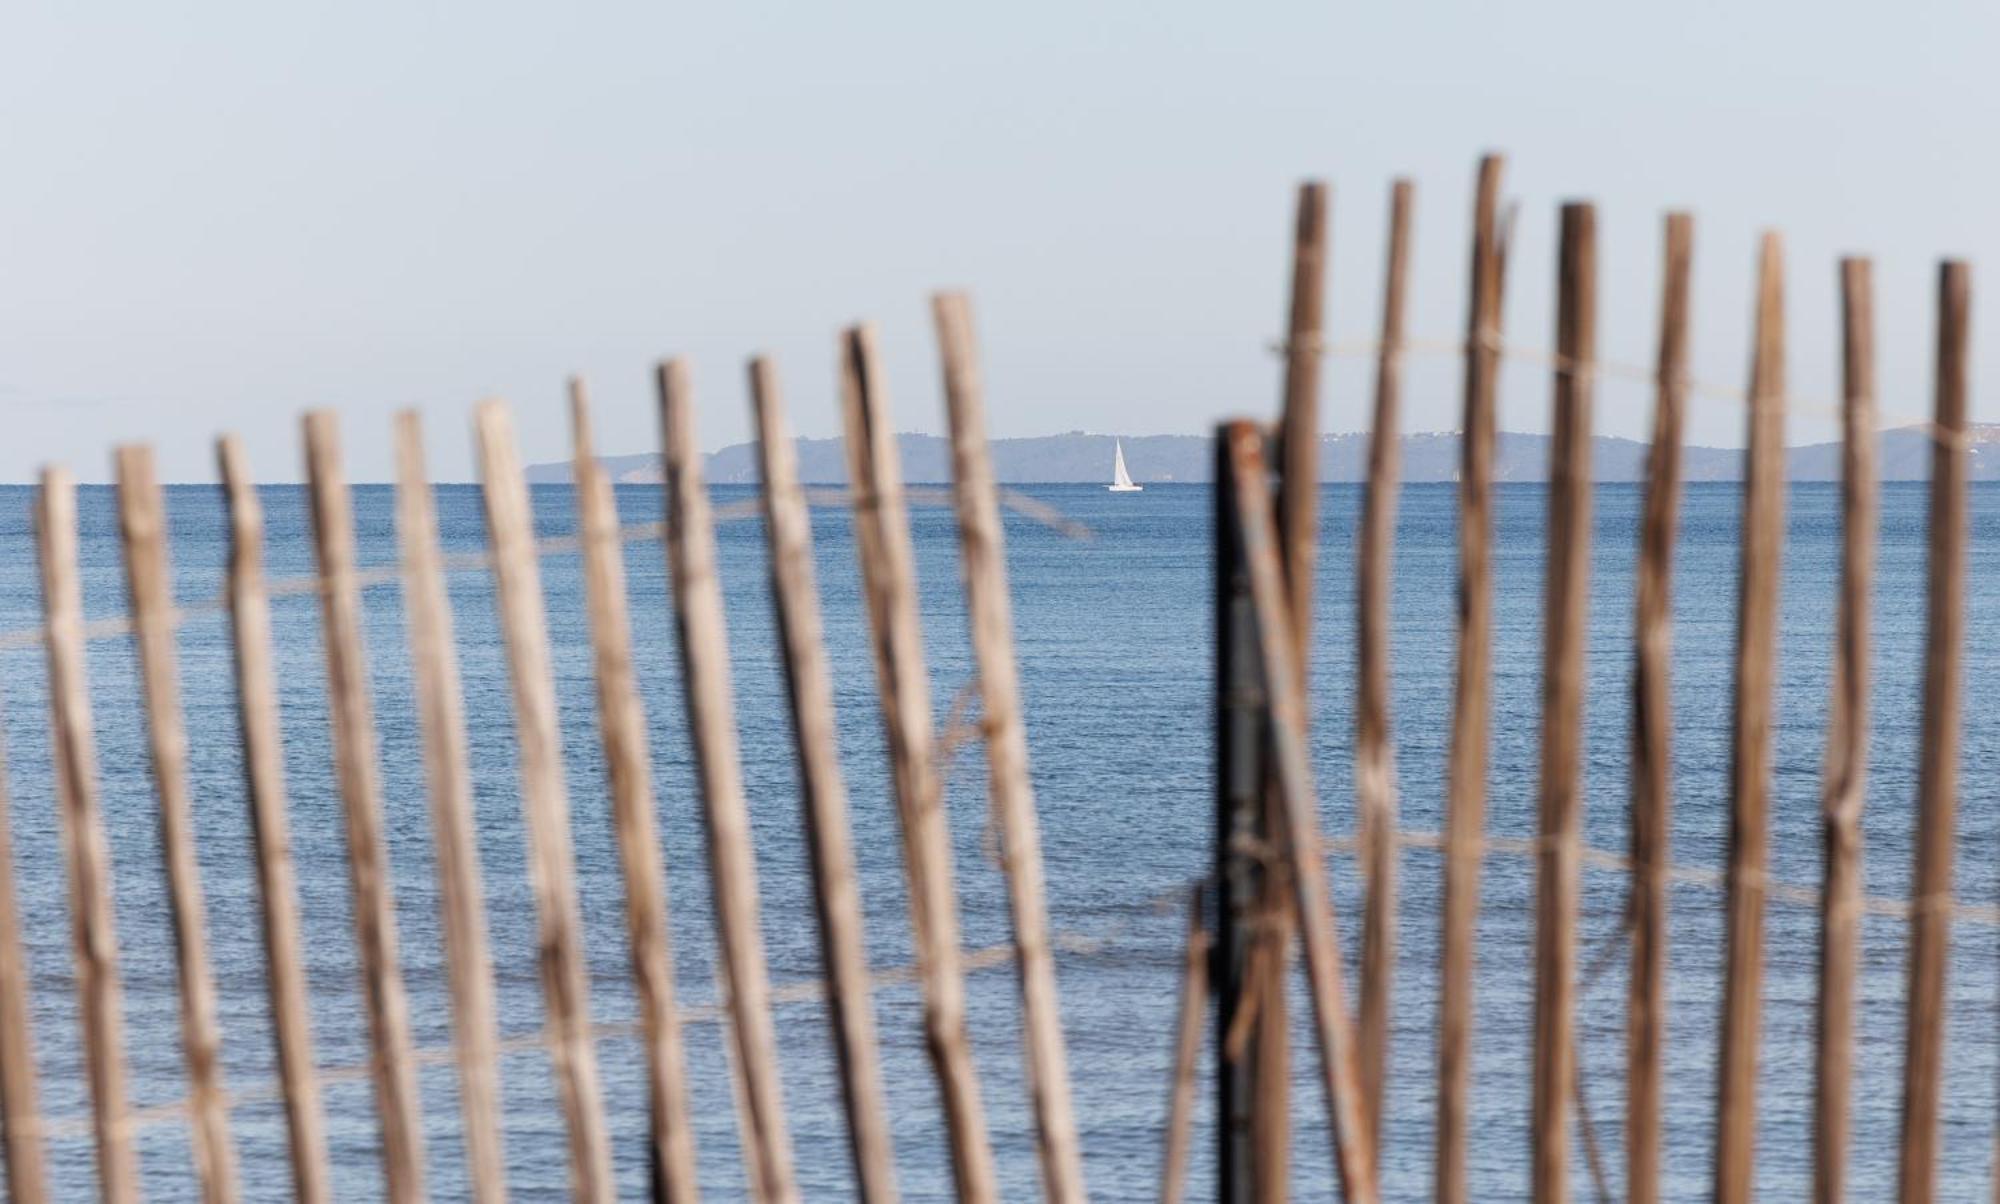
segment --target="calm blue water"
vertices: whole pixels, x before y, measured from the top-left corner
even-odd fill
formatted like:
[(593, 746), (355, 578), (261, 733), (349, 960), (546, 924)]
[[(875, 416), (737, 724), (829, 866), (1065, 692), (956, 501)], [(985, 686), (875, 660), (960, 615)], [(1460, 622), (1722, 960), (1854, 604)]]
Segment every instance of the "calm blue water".
[[(1061, 984), (1088, 1174), (1099, 1200), (1154, 1198), (1183, 920), (1154, 904), (1204, 871), (1211, 852), (1208, 490), (1160, 485), (1131, 497), (1078, 486), (1031, 490), (1096, 529), (1089, 544), (1010, 518), (1009, 554), (1054, 920), (1065, 932), (1118, 937), (1104, 953), (1061, 957)], [(181, 641), (201, 851), (232, 1085), (254, 1084), (273, 1070), (224, 620), (210, 613), (190, 622)], [(173, 972), (131, 649), (119, 638), (90, 646), (104, 803), (115, 861), (133, 1099), (145, 1106), (182, 1092)], [(294, 832), (321, 1063), (355, 1065), (365, 1057), (314, 600), (275, 602)], [(818, 956), (758, 525), (737, 521), (720, 531), (738, 701), (774, 980), (815, 978)], [(1736, 487), (1692, 487), (1677, 569), (1675, 857), (1688, 865), (1722, 864), (1735, 573)], [(18, 874), (34, 976), (44, 1109), (60, 1117), (85, 1114), (39, 652), (0, 656)], [(503, 1032), (533, 1033), (540, 1016), (505, 670), (483, 572), (453, 577)], [(1834, 490), (1804, 485), (1791, 493), (1778, 696), (1774, 873), (1807, 884), (1818, 877), (1817, 801), (1838, 533)], [(1438, 829), (1450, 682), (1456, 525), (1450, 487), (1406, 490), (1397, 553), (1395, 716), (1405, 825)], [(1530, 863), (1498, 857), (1486, 869), (1471, 1175), (1475, 1199), (1524, 1198), (1532, 984)], [(1922, 606), (1924, 492), (1896, 484), (1885, 491), (1868, 829), (1868, 889), (1900, 895), (1908, 880)], [(419, 1045), (449, 1042), (427, 815), (397, 589), (384, 585), (365, 599), (403, 956)], [(908, 961), (907, 923), (854, 558), (844, 511), (814, 513), (873, 960)], [(701, 840), (658, 546), (628, 548), (636, 645), (651, 722), (682, 999), (707, 1000), (714, 953)], [(619, 881), (596, 736), (578, 563), (545, 560), (597, 1018), (630, 1017)], [(1533, 833), (1543, 491), (1501, 488), (1491, 831), (1517, 837)], [(1624, 847), (1634, 488), (1600, 487), (1589, 657), (1587, 838), (1604, 848)], [(1685, 886), (1675, 891), (1667, 1172), (1671, 1199), (1704, 1195), (1708, 1175), (1721, 937), (1719, 893)], [(1759, 1176), (1773, 1197), (1796, 1197), (1806, 1177), (1816, 919), (1809, 909), (1772, 904)], [(1422, 1199), (1429, 1187), (1437, 855), (1406, 854), (1400, 990), (1386, 1138), (1386, 1189), (1393, 1199)], [(2000, 713), (1981, 705), (2000, 680), (2000, 489), (1975, 487), (1960, 892), (1983, 903), (1996, 897)], [(1945, 1198), (1965, 1199), (1985, 1180), (1996, 1101), (1996, 940), (1990, 928), (1961, 926), (1956, 934), (1945, 1108)], [(1351, 556), (1358, 491), (1328, 488), (1313, 696), (1317, 769), (1326, 827), (1350, 832)], [(1901, 1066), (1902, 925), (1867, 920), (1856, 1090), (1856, 1198), (1886, 1198), (1891, 1180)], [(847, 1158), (822, 1007), (792, 1003), (779, 1014), (784, 1087), (807, 1198), (847, 1194)], [(949, 1182), (913, 989), (889, 986), (876, 997), (903, 1189), (910, 1199), (945, 1199)], [(1019, 1069), (1013, 976), (1002, 969), (971, 981), (972, 1028), (1008, 1199), (1033, 1199), (1036, 1182)], [(949, 513), (921, 507), (914, 516), (929, 661), (941, 714), (971, 675)], [(540, 1053), (507, 1059), (508, 1159), (520, 1198), (552, 1198), (566, 1184), (561, 1123)], [(949, 775), (966, 941), (983, 946), (1008, 934), (1001, 880), (985, 849), (984, 767), (965, 749)], [(1615, 1175), (1621, 1109), (1623, 958), (1584, 995), (1580, 1015), (1590, 1107)], [(703, 1185), (718, 1199), (742, 1194), (719, 1028), (697, 1024), (688, 1034)], [(193, 487), (169, 495), (182, 599), (213, 598), (225, 552), (217, 494)], [(326, 1091), (342, 1200), (380, 1194), (369, 1087), (355, 1080)], [(0, 630), (32, 626), (38, 609), (27, 489), (0, 490)], [(609, 1040), (600, 1054), (626, 1194), (640, 1193), (644, 1104), (636, 1045)], [(111, 493), (84, 492), (86, 604), (98, 616), (124, 609)], [(232, 1118), (252, 1196), (285, 1197), (282, 1118), (274, 1103), (252, 1103)], [(1301, 998), (1296, 1171), (1300, 1199), (1333, 1197)], [(423, 1072), (433, 1194), (463, 1194), (452, 1069)], [(167, 1122), (142, 1130), (142, 1163), (153, 1199), (193, 1199), (184, 1129)], [(273, 576), (309, 573), (303, 493), (268, 491)], [(356, 498), (365, 561), (394, 562), (390, 491), (364, 487)], [(1586, 960), (1620, 914), (1623, 880), (1594, 870), (1585, 878)], [(439, 498), (446, 544), (469, 552), (483, 542), (476, 490), (445, 487)], [(86, 1199), (93, 1185), (88, 1137), (75, 1127), (50, 1150), (67, 1198)], [(543, 534), (571, 529), (570, 491), (546, 487), (535, 494)], [(1346, 859), (1333, 863), (1345, 935), (1353, 937), (1355, 873)], [(628, 521), (657, 518), (656, 489), (621, 490)]]

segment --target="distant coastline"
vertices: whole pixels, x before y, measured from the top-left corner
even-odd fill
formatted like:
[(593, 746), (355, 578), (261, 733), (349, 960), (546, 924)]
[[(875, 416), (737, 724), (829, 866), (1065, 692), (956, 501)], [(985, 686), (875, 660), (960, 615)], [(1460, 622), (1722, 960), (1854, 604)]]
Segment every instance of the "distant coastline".
[[(991, 446), (997, 479), (1009, 483), (1101, 483), (1109, 479), (1114, 437), (1121, 439), (1132, 476), (1140, 483), (1205, 483), (1211, 479), (1213, 450), (1208, 437), (1187, 435), (1119, 435), (1072, 432), (1057, 435), (993, 440)], [(1403, 480), (1414, 483), (1453, 481), (1459, 464), (1459, 435), (1449, 432), (1407, 434), (1401, 439)], [(1930, 471), (1931, 439), (1919, 428), (1886, 429), (1880, 437), (1880, 471), (1883, 480), (1924, 480)], [(1545, 481), (1551, 439), (1546, 435), (1501, 433), (1494, 464), (1496, 481)], [(1593, 441), (1593, 477), (1604, 484), (1643, 480), (1647, 445), (1641, 441), (1600, 436)], [(898, 438), (905, 479), (916, 484), (949, 481), (949, 441), (937, 435), (902, 434)], [(1353, 484), (1365, 478), (1367, 437), (1358, 433), (1322, 435), (1321, 481)], [(842, 484), (847, 476), (839, 439), (799, 439), (797, 447), (801, 478), (809, 483)], [(1836, 481), (1840, 475), (1840, 444), (1828, 442), (1788, 448), (1788, 478), (1797, 481)], [(1741, 450), (1691, 446), (1683, 450), (1683, 476), (1688, 481), (1739, 481)], [(705, 471), (712, 484), (754, 484), (758, 479), (754, 444), (731, 445), (705, 457)], [(2000, 424), (1975, 424), (1971, 429), (1970, 475), (1975, 480), (2000, 480)], [(656, 454), (601, 457), (608, 472), (620, 483), (657, 483), (661, 478)], [(528, 476), (535, 483), (569, 482), (572, 471), (567, 461), (529, 465)]]

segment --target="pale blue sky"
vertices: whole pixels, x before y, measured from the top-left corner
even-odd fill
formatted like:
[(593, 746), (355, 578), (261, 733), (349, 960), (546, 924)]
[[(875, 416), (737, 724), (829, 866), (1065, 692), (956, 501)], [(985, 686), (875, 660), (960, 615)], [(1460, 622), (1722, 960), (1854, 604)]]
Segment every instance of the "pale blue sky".
[[(1508, 305), (1511, 334), (1537, 346), (1548, 339), (1555, 205), (1570, 196), (1601, 202), (1605, 353), (1633, 361), (1652, 354), (1659, 214), (1678, 204), (1697, 212), (1697, 366), (1732, 385), (1743, 378), (1752, 242), (1766, 225), (1788, 235), (1796, 386), (1823, 397), (1834, 381), (1834, 257), (1854, 249), (1878, 255), (1885, 404), (1904, 411), (1928, 405), (1931, 274), (1939, 253), (1991, 264), (2000, 234), (2000, 8), (1976, 3), (1488, 4), (895, 3), (49, 4), (12, 0), (0, 13), (0, 481), (25, 479), (52, 457), (101, 480), (114, 440), (154, 440), (169, 478), (209, 480), (212, 435), (242, 432), (264, 477), (296, 477), (298, 410), (339, 406), (356, 478), (386, 477), (390, 413), (422, 406), (439, 477), (469, 476), (468, 407), (485, 394), (513, 400), (530, 458), (563, 455), (562, 378), (578, 370), (593, 381), (605, 451), (653, 447), (649, 365), (670, 352), (694, 357), (709, 447), (745, 437), (741, 361), (758, 348), (778, 354), (802, 433), (831, 434), (834, 331), (861, 315), (881, 321), (900, 427), (941, 425), (925, 294), (944, 283), (973, 289), (986, 351), (995, 433), (1204, 431), (1222, 413), (1273, 407), (1291, 188), (1309, 174), (1335, 184), (1334, 336), (1363, 338), (1374, 328), (1387, 183), (1408, 172), (1421, 188), (1412, 330), (1449, 338), (1462, 322), (1467, 187), (1481, 150), (1505, 149), (1523, 218)], [(1429, 361), (1411, 373), (1410, 429), (1452, 426), (1457, 369)], [(1522, 368), (1506, 378), (1505, 426), (1542, 429), (1549, 400), (1543, 374)], [(1369, 376), (1358, 363), (1329, 375), (1327, 429), (1359, 428)], [(1600, 430), (1643, 433), (1643, 391), (1605, 390)], [(1694, 440), (1736, 442), (1741, 415), (1714, 401), (1696, 409)], [(2000, 315), (1974, 278), (1978, 346), (1993, 348)], [(1975, 417), (2000, 420), (2000, 399), (1976, 388)]]

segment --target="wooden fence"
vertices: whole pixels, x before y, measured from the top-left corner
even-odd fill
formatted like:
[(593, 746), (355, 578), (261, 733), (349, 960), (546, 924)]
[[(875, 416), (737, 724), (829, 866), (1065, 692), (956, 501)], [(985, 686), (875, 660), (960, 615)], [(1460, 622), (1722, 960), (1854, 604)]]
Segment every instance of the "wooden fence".
[[(1645, 1203), (1661, 1198), (1669, 881), (1714, 881), (1727, 895), (1712, 1197), (1727, 1204), (1751, 1199), (1755, 1164), (1765, 902), (1775, 892), (1819, 906), (1821, 924), (1811, 1198), (1845, 1199), (1860, 916), (1866, 911), (1906, 916), (1910, 923), (1898, 1198), (1928, 1202), (1936, 1191), (1947, 953), (1953, 917), (1990, 918), (1953, 898), (1966, 555), (1969, 269), (1949, 260), (1937, 272), (1935, 414), (1917, 424), (1931, 436), (1928, 579), (1914, 874), (1908, 903), (1862, 896), (1860, 818), (1867, 764), (1870, 612), (1878, 506), (1873, 300), (1869, 261), (1840, 263), (1843, 321), (1841, 559), (1823, 797), (1824, 883), (1819, 889), (1770, 883), (1768, 846), (1778, 577), (1784, 546), (1786, 386), (1782, 247), (1775, 234), (1760, 243), (1749, 390), (1710, 390), (1747, 408), (1726, 869), (1718, 881), (1670, 861), (1670, 601), (1688, 365), (1692, 219), (1667, 217), (1657, 363), (1648, 371), (1602, 362), (1597, 351), (1597, 224), (1590, 204), (1561, 209), (1555, 353), (1547, 357), (1553, 396), (1546, 544), (1537, 839), (1490, 841), (1485, 830), (1492, 638), (1495, 385), (1503, 344), (1500, 306), (1511, 222), (1500, 204), (1501, 159), (1481, 163), (1474, 212), (1461, 431), (1457, 659), (1443, 833), (1399, 833), (1387, 693), (1388, 586), (1398, 479), (1397, 448), (1411, 185), (1394, 185), (1371, 444), (1356, 557), (1354, 803), (1365, 898), (1354, 1010), (1333, 918), (1303, 713), (1316, 532), (1317, 379), (1327, 195), (1317, 183), (1300, 190), (1283, 410), (1275, 427), (1239, 420), (1217, 428), (1218, 820), (1215, 932), (1193, 935), (1178, 1050), (1182, 1089), (1171, 1098), (1168, 1196), (1181, 1190), (1202, 1004), (1215, 980), (1220, 1200), (1270, 1201), (1287, 1193), (1282, 995), (1289, 924), (1298, 923), (1335, 1163), (1345, 1199), (1376, 1200), (1399, 848), (1443, 851), (1434, 1189), (1438, 1201), (1465, 1204), (1480, 867), (1495, 852), (1535, 860), (1533, 1049), (1528, 1188), (1536, 1201), (1567, 1201), (1581, 1094), (1576, 1049), (1580, 872), (1585, 861), (1630, 872), (1624, 1198)], [(1641, 520), (1633, 652), (1628, 853), (1587, 849), (1581, 834), (1583, 659), (1591, 554), (1591, 415), (1596, 381), (1610, 375), (1650, 377), (1655, 409)], [(1586, 1150), (1599, 1199), (1613, 1198), (1595, 1147)]]
[[(667, 1200), (696, 1199), (694, 1152), (658, 836), (654, 826), (652, 762), (632, 659), (622, 545), (665, 536), (720, 948), (718, 990), (732, 1043), (745, 1169), (754, 1198), (778, 1202), (799, 1198), (779, 1078), (709, 501), (694, 429), (695, 402), (687, 364), (670, 361), (658, 375), (667, 501), (665, 525), (620, 528), (608, 480), (591, 451), (588, 403), (581, 382), (572, 386), (578, 536), (534, 539), (526, 485), (507, 408), (480, 406), (475, 419), (490, 567), (514, 698), (522, 814), (538, 923), (544, 1041), (567, 1131), (571, 1186), (576, 1199), (614, 1199), (538, 559), (549, 551), (581, 551), (604, 754), (624, 887), (647, 1088), (652, 1195)], [(302, 1201), (334, 1199), (290, 856), (269, 604), (274, 591), (320, 597), (333, 746), (349, 861), (384, 1182), (394, 1202), (427, 1198), (414, 1046), (398, 957), (362, 625), (360, 587), (384, 577), (358, 564), (348, 487), (331, 414), (304, 420), (316, 578), (266, 582), (262, 510), (242, 444), (224, 437), (217, 449), (228, 510), (231, 637), (279, 1080), (294, 1192)], [(104, 820), (98, 806), (85, 638), (131, 633), (139, 659), (181, 993), (193, 1166), (203, 1200), (237, 1200), (240, 1194), (190, 810), (163, 498), (148, 448), (118, 452), (118, 503), (131, 617), (85, 627), (78, 564), (77, 491), (69, 473), (44, 472), (36, 510), (46, 628), (30, 634), (47, 649), (55, 761), (98, 1182), (104, 1199), (141, 1198), (133, 1135), (137, 1123), (126, 1097), (120, 983)], [(880, 373), (876, 337), (868, 326), (842, 335), (843, 402), (854, 509), (921, 981), (924, 1037), (945, 1106), (952, 1174), (959, 1198), (998, 1200), (991, 1142), (966, 1032), (964, 974), (991, 954), (961, 950), (954, 875), (942, 808), (904, 491)], [(1015, 937), (1004, 952), (1016, 967), (1041, 1179), (1049, 1198), (1083, 1200), (1000, 535), (1001, 497), (988, 459), (980, 371), (964, 298), (946, 293), (935, 300), (956, 480), (950, 499), (957, 511), (993, 798)], [(878, 1202), (897, 1198), (805, 499), (774, 367), (761, 358), (750, 365), (776, 602), (843, 1100), (860, 1196)], [(477, 1199), (505, 1200), (498, 1038), (446, 568), (415, 415), (396, 423), (400, 568), (436, 852), (469, 1190)], [(30, 1012), (5, 813), (0, 810), (0, 1127), (4, 1128), (8, 1198), (32, 1204), (48, 1197)]]
[[(1439, 1023), (1436, 1038), (1435, 1198), (1465, 1204), (1481, 867), (1494, 854), (1534, 859), (1534, 1008), (1529, 1178), (1537, 1200), (1564, 1201), (1573, 1181), (1580, 872), (1586, 863), (1630, 874), (1624, 1174), (1627, 1199), (1659, 1199), (1669, 882), (1703, 879), (1670, 859), (1670, 569), (1676, 540), (1682, 416), (1698, 385), (1688, 375), (1692, 222), (1667, 219), (1652, 449), (1646, 466), (1633, 651), (1630, 850), (1606, 853), (1582, 841), (1580, 775), (1594, 386), (1616, 366), (1597, 352), (1596, 220), (1589, 204), (1563, 207), (1550, 457), (1537, 839), (1490, 839), (1485, 825), (1493, 657), (1494, 455), (1510, 218), (1497, 157), (1479, 168), (1465, 337), (1456, 648), (1442, 832), (1401, 830), (1388, 659), (1412, 188), (1393, 189), (1372, 435), (1356, 559), (1356, 730), (1353, 732), (1356, 838), (1322, 838), (1305, 680), (1318, 546), (1319, 374), (1323, 358), (1328, 192), (1309, 184), (1299, 194), (1282, 412), (1276, 426), (1237, 420), (1217, 428), (1216, 475), (1216, 870), (1194, 895), (1169, 1089), (1161, 1196), (1182, 1195), (1212, 998), (1217, 1198), (1250, 1202), (1286, 1197), (1294, 1126), (1284, 1008), (1294, 941), (1301, 952), (1325, 1118), (1342, 1195), (1377, 1200), (1400, 901), (1397, 868), (1406, 849), (1442, 853)], [(265, 579), (263, 513), (241, 444), (217, 445), (231, 539), (224, 600), (230, 625), (267, 981), (293, 1193), (334, 1198), (292, 868), (269, 602), (276, 593), (315, 593), (319, 605), (384, 1183), (394, 1201), (427, 1198), (418, 1066), (399, 961), (360, 590), (386, 578), (402, 587), (438, 872), (453, 1045), (469, 1192), (499, 1202), (506, 1194), (498, 1032), (447, 569), (490, 569), (514, 711), (545, 1020), (573, 1196), (608, 1201), (616, 1194), (592, 1020), (539, 558), (555, 549), (581, 553), (603, 756), (624, 884), (654, 1199), (697, 1196), (681, 1025), (656, 829), (652, 760), (633, 657), (623, 566), (624, 545), (663, 538), (713, 894), (720, 1008), (749, 1191), (760, 1202), (799, 1199), (771, 1007), (708, 493), (687, 364), (658, 372), (666, 519), (620, 527), (608, 479), (593, 455), (589, 403), (572, 385), (577, 536), (538, 542), (507, 408), (488, 402), (476, 414), (488, 549), (475, 559), (442, 553), (417, 421), (396, 423), (399, 565), (360, 565), (335, 420), (324, 412), (303, 424), (317, 576), (301, 583)], [(1906, 915), (1911, 926), (1900, 1192), (1906, 1202), (1932, 1199), (1952, 885), (1963, 629), (1969, 272), (1947, 262), (1939, 273), (1927, 646), (1913, 895), (1906, 906), (1862, 895), (1859, 838), (1867, 730), (1876, 486), (1873, 309), (1868, 263), (1843, 263), (1844, 520), (1824, 809), (1825, 883), (1816, 889), (1768, 881), (1775, 593), (1784, 533), (1782, 252), (1768, 236), (1760, 251), (1742, 533), (1713, 1194), (1720, 1202), (1748, 1200), (1754, 1166), (1764, 908), (1773, 894), (1816, 902), (1822, 915), (1813, 1197), (1844, 1198), (1859, 918), (1866, 910)], [(940, 786), (942, 759), (918, 619), (906, 501), (876, 337), (869, 326), (840, 337), (841, 397), (851, 501), (921, 987), (923, 1037), (941, 1100), (954, 1194), (968, 1201), (1000, 1197), (980, 1082), (970, 1055), (964, 976), (1010, 962), (1018, 973), (1027, 1086), (1043, 1196), (1084, 1200), (993, 470), (968, 303), (935, 299), (969, 629), (1013, 939), (996, 950), (965, 950)], [(104, 1199), (141, 1197), (127, 1095), (118, 948), (96, 765), (85, 644), (129, 633), (138, 659), (176, 956), (187, 1096), (167, 1112), (186, 1120), (201, 1198), (242, 1196), (197, 868), (162, 493), (149, 451), (116, 456), (129, 618), (85, 623), (80, 584), (76, 485), (50, 468), (35, 509), (57, 791), (98, 1178)], [(774, 368), (749, 366), (776, 609), (834, 1049), (857, 1194), (874, 1203), (897, 1197), (806, 498)], [(0, 808), (0, 1109), (8, 1198), (36, 1204), (50, 1195), (7, 821)], [(1334, 915), (1329, 851), (1349, 851), (1365, 885), (1357, 957), (1349, 964)]]

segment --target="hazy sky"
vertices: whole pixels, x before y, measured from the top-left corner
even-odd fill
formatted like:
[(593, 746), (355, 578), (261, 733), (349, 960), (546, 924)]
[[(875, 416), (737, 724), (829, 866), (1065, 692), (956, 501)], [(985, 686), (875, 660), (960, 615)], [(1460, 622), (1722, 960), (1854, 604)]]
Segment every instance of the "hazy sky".
[[(1795, 387), (1823, 398), (1834, 384), (1834, 258), (1856, 249), (1877, 255), (1886, 407), (1927, 407), (1933, 260), (1949, 252), (1992, 264), (2000, 237), (2000, 7), (1977, 3), (1479, 4), (906, 3), (50, 4), (9, 0), (0, 24), (0, 480), (25, 480), (48, 458), (102, 479), (115, 440), (153, 440), (172, 479), (210, 480), (213, 434), (242, 432), (263, 477), (298, 476), (297, 413), (337, 405), (356, 479), (386, 477), (390, 414), (421, 406), (439, 478), (470, 476), (468, 407), (487, 394), (513, 400), (531, 459), (564, 455), (563, 377), (589, 376), (605, 451), (654, 447), (650, 364), (667, 353), (694, 357), (708, 447), (745, 437), (743, 358), (758, 349), (778, 355), (801, 433), (831, 434), (834, 332), (858, 316), (881, 321), (898, 426), (936, 431), (942, 423), (925, 295), (940, 284), (973, 289), (986, 354), (995, 432), (1202, 432), (1223, 413), (1273, 408), (1292, 186), (1309, 175), (1334, 182), (1333, 335), (1365, 338), (1375, 324), (1387, 183), (1404, 172), (1420, 186), (1412, 332), (1452, 338), (1462, 323), (1469, 184), (1480, 151), (1504, 149), (1523, 217), (1508, 296), (1510, 335), (1547, 345), (1556, 204), (1573, 196), (1600, 202), (1604, 353), (1644, 362), (1654, 342), (1660, 214), (1681, 205), (1698, 214), (1696, 356), (1704, 377), (1743, 380), (1754, 237), (1771, 225), (1787, 234)], [(1409, 429), (1455, 425), (1456, 365), (1428, 360), (1410, 373)], [(1546, 376), (1525, 367), (1507, 376), (1502, 421), (1512, 430), (1546, 427)], [(1328, 376), (1327, 429), (1361, 426), (1369, 372), (1354, 362)], [(1599, 430), (1640, 435), (1648, 418), (1643, 390), (1603, 392)], [(1693, 416), (1695, 441), (1738, 442), (1738, 409), (1708, 401)], [(1974, 278), (1978, 345), (1993, 348), (2000, 315)], [(1975, 384), (1974, 417), (2000, 420), (2000, 400)]]

